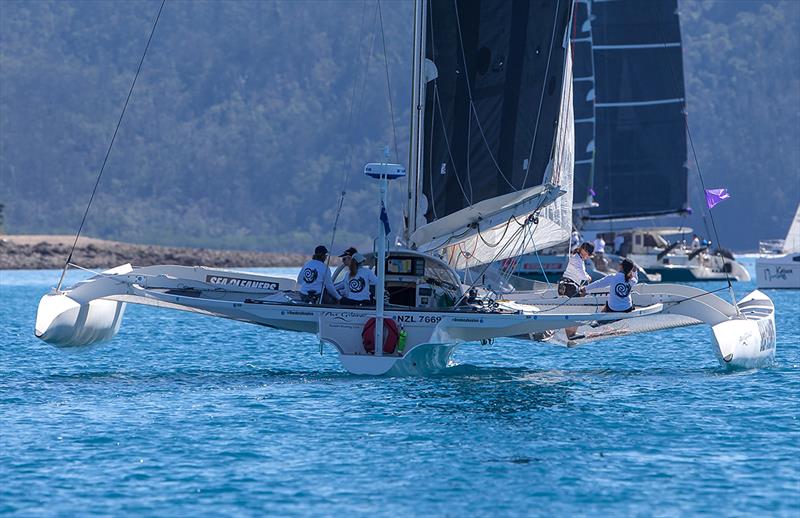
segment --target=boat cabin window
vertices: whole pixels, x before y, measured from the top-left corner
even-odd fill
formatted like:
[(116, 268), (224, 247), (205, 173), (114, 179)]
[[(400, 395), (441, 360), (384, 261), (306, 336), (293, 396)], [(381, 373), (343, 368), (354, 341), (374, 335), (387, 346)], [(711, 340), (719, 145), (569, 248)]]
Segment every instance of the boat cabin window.
[[(386, 263), (386, 288), (389, 304), (408, 307), (427, 308), (450, 307), (461, 297), (461, 286), (459, 280), (450, 268), (433, 260), (424, 257), (398, 254), (388, 257)], [(339, 267), (334, 274), (334, 283), (338, 283), (344, 280), (347, 274), (347, 268)], [(367, 257), (366, 265), (376, 273), (374, 254)]]
[(647, 233), (649, 234), (644, 234), (644, 246), (651, 248), (665, 248), (669, 245), (665, 239), (657, 234), (651, 234)]

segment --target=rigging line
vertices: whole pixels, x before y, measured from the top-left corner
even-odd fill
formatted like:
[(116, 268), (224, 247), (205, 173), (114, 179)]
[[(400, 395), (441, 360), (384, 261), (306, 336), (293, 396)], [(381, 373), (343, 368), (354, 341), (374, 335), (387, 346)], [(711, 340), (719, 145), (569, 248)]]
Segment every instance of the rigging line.
[(162, 0), (145, 47), (132, 82), (122, 110), (114, 131), (90, 197), (74, 240), (57, 286), (55, 291), (60, 291), (68, 266), (72, 259), (76, 245), (87, 217), (91, 205), (95, 195), (112, 149), (119, 129), (124, 116), (142, 67), (145, 58), (166, 1)]
[(394, 142), (395, 158), (396, 163), (399, 159), (397, 133), (393, 108), (391, 84), (389, 70), (388, 58), (385, 37), (383, 21), (382, 16), (381, 1), (377, 0), (377, 7), (380, 24), (381, 36), (383, 47), (386, 77), (387, 83), (388, 97)]
[[(524, 232), (529, 223), (532, 222), (531, 215), (538, 213), (544, 202), (544, 196), (539, 201), (535, 210), (530, 212), (523, 223), (511, 236), (505, 244), (494, 256), (491, 261), (485, 263), (484, 268), (476, 278), (476, 281), (472, 283), (459, 300), (456, 305), (461, 301), (469, 290), (475, 287), (478, 278), (479, 280), (486, 272), (493, 262), (497, 261), (500, 256), (511, 243), (515, 242), (516, 237), (520, 232)], [(516, 218), (513, 214), (509, 217), (509, 222), (512, 218), (518, 225), (519, 223)], [(533, 225), (538, 228), (538, 222)], [(476, 249), (477, 247), (477, 239), (476, 241)], [(535, 232), (536, 228), (532, 230)]]
[[(443, 123), (442, 126), (442, 131), (450, 160), (453, 165), (453, 167), (456, 179), (466, 202), (471, 206), (471, 202), (465, 191), (456, 167), (446, 130)], [(438, 84), (434, 83), (434, 102), (436, 105), (442, 122), (444, 122), (444, 118), (442, 110), (440, 97), (438, 91)], [(433, 198), (433, 190), (430, 191)], [(432, 174), (428, 176), (432, 179)]]
[[(431, 151), (433, 144), (433, 138), (436, 118), (432, 116), (431, 119), (431, 129), (429, 139), (429, 145), (425, 151), (428, 156), (428, 173), (430, 199), (428, 200), (428, 204), (431, 210), (434, 220), (438, 219), (437, 212), (435, 206), (435, 199), (433, 181), (433, 157)], [(436, 85), (434, 82), (434, 104), (436, 101)], [(444, 132), (444, 126), (442, 131)], [(423, 175), (424, 177), (424, 170)]]
[(500, 245), (500, 244), (504, 239), (510, 225), (513, 216), (508, 218), (502, 235), (496, 243), (492, 244), (488, 242), (483, 238), (479, 225), (477, 228), (477, 234), (480, 239), (487, 247), (491, 248), (495, 248)]
[[(353, 147), (351, 144), (349, 152), (346, 156), (346, 167), (344, 171), (343, 178), (342, 189), (340, 193), (333, 224), (331, 229), (330, 250), (334, 247), (338, 226), (346, 195), (352, 170), (353, 152)], [(356, 95), (358, 84), (358, 71), (354, 78), (346, 127), (346, 134), (348, 134), (352, 124)], [(362, 87), (362, 95), (365, 88), (366, 82), (366, 70), (371, 59), (374, 38), (370, 38), (370, 44), (367, 56), (367, 65), (364, 69)], [(366, 0), (362, 4), (362, 12), (361, 27), (358, 35), (364, 34), (364, 23), (366, 19)], [(358, 52), (357, 63), (360, 64), (361, 60), (361, 40), (358, 40)], [(326, 267), (330, 265), (330, 254), (325, 261)], [(323, 283), (320, 301), (324, 295), (325, 287)]]
[(488, 269), (500, 254), (502, 254), (505, 249), (509, 244), (513, 242), (516, 237), (520, 232), (524, 230), (525, 226), (521, 226), (523, 227), (518, 228), (512, 236), (495, 256), (493, 260), (485, 263), (483, 270), (477, 275), (474, 282), (473, 281), (465, 291), (464, 289), (462, 296), (458, 300), (455, 305), (456, 306), (467, 296), (468, 292), (476, 286), (479, 279), (484, 276)]
[[(517, 190), (504, 174), (496, 160), (493, 154), (486, 138), (476, 110), (475, 110), (467, 66), (460, 22), (460, 17), (457, 4), (459, 0), (453, 0), (455, 11), (459, 41), (459, 46), (464, 67), (464, 80), (467, 87), (470, 109), (471, 112), (475, 112), (476, 119), (484, 144), (491, 159), (501, 176), (513, 191)], [(469, 155), (469, 148), (467, 152)]]
[[(688, 110), (686, 102), (686, 96), (684, 95), (682, 103), (684, 119), (684, 124), (692, 153), (704, 195), (706, 191), (706, 187), (692, 137), (688, 121)], [(711, 221), (714, 237), (720, 250), (723, 247), (717, 230), (712, 210), (708, 208), (706, 202), (703, 214), (707, 211)], [(722, 269), (724, 273), (733, 304), (739, 313), (730, 276), (726, 270), (723, 256), (722, 261), (723, 265)], [(667, 59), (675, 87), (679, 86), (677, 75), (671, 61)], [(660, 26), (664, 48), (668, 49), (663, 27)]]
[[(551, 39), (548, 51), (545, 73), (543, 79), (542, 88), (537, 113), (537, 117), (535, 123), (530, 152), (529, 151), (528, 163), (529, 165), (525, 173), (521, 187), (521, 189), (525, 187), (529, 173), (532, 168), (533, 162), (532, 160), (539, 126), (544, 96), (546, 88), (551, 60), (553, 46), (557, 23), (559, 18), (558, 14), (560, 7), (560, 0), (559, 0), (556, 5), (553, 27), (551, 31)], [(557, 129), (561, 131), (562, 127)]]
[(471, 177), (471, 171), (470, 167), (471, 161), (471, 131), (472, 113), (468, 114), (467, 135), (466, 160), (466, 181), (469, 189), (470, 195), (469, 200), (469, 204), (472, 205), (474, 201), (474, 191), (472, 186)]

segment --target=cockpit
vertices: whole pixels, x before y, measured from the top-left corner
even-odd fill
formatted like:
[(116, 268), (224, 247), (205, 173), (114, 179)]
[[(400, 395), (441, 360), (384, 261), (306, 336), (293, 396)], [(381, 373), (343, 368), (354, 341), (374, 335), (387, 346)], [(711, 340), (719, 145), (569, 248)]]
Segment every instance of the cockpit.
[[(397, 306), (420, 308), (437, 308), (452, 307), (463, 295), (460, 281), (454, 271), (444, 262), (434, 257), (407, 250), (398, 250), (387, 253), (385, 286), (389, 304)], [(335, 284), (344, 280), (347, 271), (345, 266), (339, 266), (333, 274), (333, 280)], [(364, 266), (371, 268), (377, 275), (375, 253), (365, 254), (366, 260)]]

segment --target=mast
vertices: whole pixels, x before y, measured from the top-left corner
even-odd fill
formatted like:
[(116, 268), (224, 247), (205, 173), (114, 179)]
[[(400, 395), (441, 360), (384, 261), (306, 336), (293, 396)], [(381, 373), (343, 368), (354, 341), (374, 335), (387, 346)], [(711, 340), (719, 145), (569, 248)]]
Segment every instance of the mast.
[(425, 78), (423, 70), (425, 62), (425, 50), (424, 23), (427, 6), (427, 0), (416, 0), (414, 6), (413, 50), (412, 61), (412, 102), (410, 132), (408, 188), (406, 215), (403, 236), (405, 242), (409, 243), (411, 234), (416, 230), (419, 207), (419, 197), (421, 193), (422, 177), (420, 173), (422, 166), (422, 158), (423, 134), (421, 130), (424, 117), (424, 106)]

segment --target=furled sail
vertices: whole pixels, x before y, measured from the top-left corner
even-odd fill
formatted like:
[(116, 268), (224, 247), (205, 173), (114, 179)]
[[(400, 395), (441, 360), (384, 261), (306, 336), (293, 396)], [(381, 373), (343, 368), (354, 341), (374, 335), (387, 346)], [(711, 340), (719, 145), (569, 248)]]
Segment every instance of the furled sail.
[(568, 51), (572, 0), (554, 0), (546, 2), (472, 0), (430, 1), (426, 15), (425, 55), (436, 67), (435, 79), (428, 82), (424, 94), (424, 119), (421, 137), (420, 184), (426, 223), (411, 233), (411, 245), (426, 251), (441, 250), (453, 267), (466, 268), (545, 248), (567, 240), (571, 229), (572, 173), (574, 158), (571, 57)]
[[(590, 219), (653, 216), (684, 212), (687, 207), (687, 151), (684, 112), (685, 99), (681, 37), (677, 0), (630, 0), (598, 1), (590, 1), (591, 28), (595, 126), (594, 173), (593, 187), (599, 206), (591, 210)], [(575, 52), (576, 69), (584, 70), (587, 54)], [(581, 186), (586, 172), (580, 169), (576, 174), (576, 183)], [(587, 158), (579, 153), (579, 162)]]

